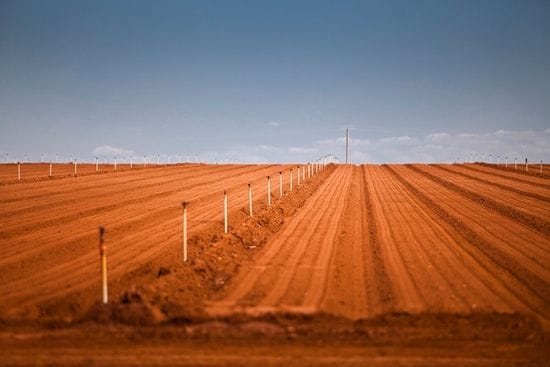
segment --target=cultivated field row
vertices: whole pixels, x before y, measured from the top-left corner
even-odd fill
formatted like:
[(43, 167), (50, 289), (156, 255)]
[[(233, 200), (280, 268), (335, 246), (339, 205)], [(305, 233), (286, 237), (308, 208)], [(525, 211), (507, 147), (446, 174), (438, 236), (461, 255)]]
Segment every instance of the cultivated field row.
[[(241, 209), (248, 206), (247, 184), (252, 184), (255, 205), (264, 206), (267, 197), (266, 176), (272, 176), (272, 196), (277, 199), (279, 191), (279, 172), (282, 172), (284, 192), (289, 192), (289, 171), (293, 168), (295, 189), (297, 182), (296, 166), (223, 166), (187, 165), (121, 172), (105, 175), (96, 175), (52, 181), (45, 181), (0, 187), (0, 223), (0, 266), (4, 286), (0, 291), (0, 302), (7, 313), (34, 312), (31, 306), (94, 286), (97, 281), (98, 260), (97, 229), (100, 225), (106, 226), (109, 251), (109, 276), (114, 280), (162, 256), (181, 256), (181, 200), (189, 201), (189, 227), (191, 234), (199, 232), (204, 228), (223, 223), (223, 191), (227, 190), (229, 197), (229, 221)], [(90, 293), (91, 300), (97, 296)]]
[(475, 165), (476, 175), (469, 167), (453, 166), (398, 165), (340, 166), (311, 198), (306, 206), (265, 247), (255, 260), (245, 266), (226, 293), (209, 303), (209, 312), (213, 315), (228, 315), (236, 313), (259, 314), (278, 312), (326, 313), (355, 318), (369, 318), (392, 312), (465, 314), (498, 312), (507, 313), (519, 312), (536, 316), (547, 328), (550, 317), (550, 271), (547, 266), (550, 260), (550, 216), (549, 205), (550, 193), (545, 180), (513, 176), (504, 177), (496, 170)]
[[(550, 181), (542, 177), (529, 176), (483, 165), (340, 165), (321, 176), (318, 186), (301, 205), (290, 217), (281, 217), (264, 244), (245, 257), (240, 251), (225, 252), (229, 258), (218, 260), (234, 268), (237, 275), (227, 274), (218, 285), (215, 272), (218, 259), (209, 257), (207, 266), (201, 262), (201, 253), (193, 252), (189, 270), (215, 284), (217, 290), (206, 303), (209, 316), (258, 315), (278, 313), (331, 314), (353, 319), (371, 318), (391, 313), (428, 314), (459, 314), (520, 313), (535, 316), (548, 331), (550, 316)], [(99, 299), (98, 272), (97, 226), (106, 225), (109, 250), (109, 275), (114, 288), (121, 291), (134, 285), (146, 287), (142, 272), (155, 272), (168, 259), (179, 259), (181, 255), (181, 200), (192, 201), (189, 210), (190, 230), (212, 236), (213, 247), (220, 238), (235, 239), (230, 246), (249, 243), (238, 228), (223, 238), (222, 191), (229, 191), (230, 219), (245, 215), (248, 201), (247, 184), (253, 183), (255, 205), (266, 202), (265, 177), (271, 175), (273, 197), (278, 197), (278, 172), (283, 171), (285, 194), (289, 187), (289, 166), (220, 166), (186, 165), (127, 171), (109, 174), (0, 186), (0, 280), (4, 285), (0, 292), (0, 302), (4, 315), (27, 318), (40, 317), (42, 304), (72, 296), (74, 307), (90, 305)], [(193, 291), (184, 272), (154, 280), (147, 293), (174, 301)], [(270, 225), (269, 216), (244, 228), (255, 244), (254, 229)], [(275, 203), (273, 211), (283, 210)]]

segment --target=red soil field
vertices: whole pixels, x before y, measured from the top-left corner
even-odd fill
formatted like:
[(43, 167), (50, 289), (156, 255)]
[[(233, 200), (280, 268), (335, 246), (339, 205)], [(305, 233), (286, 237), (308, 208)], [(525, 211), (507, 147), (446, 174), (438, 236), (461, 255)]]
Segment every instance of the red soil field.
[[(82, 166), (82, 174), (72, 178), (69, 165), (64, 175), (48, 179), (48, 165), (27, 165), (21, 183), (13, 178), (15, 165), (0, 165), (0, 331), (1, 359), (8, 364), (77, 364), (89, 362), (118, 364), (241, 365), (366, 365), (543, 365), (548, 358), (550, 321), (550, 179), (484, 165), (333, 165), (297, 185), (296, 166), (186, 164), (131, 169), (125, 166), (96, 175), (94, 165)], [(99, 304), (101, 295), (97, 229), (101, 225), (106, 227), (110, 305)], [(182, 263), (181, 200), (189, 201), (190, 261)], [(230, 233), (223, 235), (223, 192), (228, 189)], [(248, 217), (248, 182), (253, 187), (255, 217)], [(266, 176), (271, 176), (273, 204), (267, 208)], [(283, 173), (284, 196), (279, 197), (279, 172)], [(294, 191), (289, 191), (289, 170), (293, 167)]]

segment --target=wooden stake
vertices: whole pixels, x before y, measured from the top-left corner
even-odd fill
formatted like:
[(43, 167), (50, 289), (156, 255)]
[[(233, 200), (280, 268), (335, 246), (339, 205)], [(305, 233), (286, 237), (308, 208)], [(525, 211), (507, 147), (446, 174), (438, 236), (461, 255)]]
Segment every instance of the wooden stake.
[(227, 234), (228, 232), (228, 199), (227, 192), (228, 191), (224, 190), (224, 233)]
[(74, 164), (74, 175), (76, 178), (77, 174), (77, 160), (75, 157)]
[(514, 170), (518, 169), (517, 168), (517, 158), (518, 157), (514, 158)]
[(20, 162), (17, 162), (17, 176), (18, 178), (16, 179), (21, 180), (21, 173)]
[(528, 172), (528, 161), (526, 157), (525, 162), (525, 171)]
[(133, 156), (131, 156), (130, 159), (130, 167), (132, 170), (133, 166)]
[(104, 242), (104, 237), (105, 229), (100, 226), (99, 229), (99, 248), (101, 260), (102, 282), (102, 300), (103, 304), (108, 304), (108, 295), (107, 272), (107, 265), (106, 250), (106, 246)]
[(543, 162), (541, 159), (540, 164), (540, 173), (542, 176), (543, 172)]
[(293, 188), (293, 173), (292, 169), (290, 169), (289, 184), (289, 191), (292, 192)]
[(283, 183), (282, 173), (280, 170), (279, 175), (279, 197), (281, 198), (283, 195), (283, 185), (282, 187)]
[(52, 177), (52, 162), (50, 162), (49, 167), (49, 177)]
[(145, 154), (144, 156), (144, 167), (148, 166), (147, 165), (147, 162)]
[(95, 157), (96, 169), (96, 173), (98, 173), (98, 159), (99, 158)]
[(271, 204), (271, 189), (270, 176), (267, 176), (267, 203), (269, 207)]
[(117, 157), (114, 157), (114, 171), (118, 170), (117, 169)]
[(249, 213), (250, 217), (253, 217), (253, 209), (252, 192), (251, 185), (249, 182), (248, 186), (248, 190), (249, 208)]
[(300, 168), (298, 165), (297, 170), (297, 184), (299, 187), (300, 183)]
[(184, 200), (182, 203), (183, 211), (183, 261), (186, 262), (188, 258), (188, 246), (187, 225), (187, 204)]

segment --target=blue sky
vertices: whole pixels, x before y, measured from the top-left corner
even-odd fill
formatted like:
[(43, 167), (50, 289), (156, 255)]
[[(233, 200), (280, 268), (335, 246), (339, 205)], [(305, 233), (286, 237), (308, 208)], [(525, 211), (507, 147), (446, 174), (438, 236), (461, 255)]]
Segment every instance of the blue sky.
[(92, 160), (95, 154), (111, 160), (113, 155), (196, 156), (208, 161), (230, 160), (264, 162), (308, 161), (329, 152), (343, 157), (343, 129), (350, 127), (352, 162), (446, 161), (475, 155), (526, 156), (533, 161), (550, 160), (550, 1), (261, 1), (0, 1), (0, 154), (15, 159), (39, 159), (41, 155)]

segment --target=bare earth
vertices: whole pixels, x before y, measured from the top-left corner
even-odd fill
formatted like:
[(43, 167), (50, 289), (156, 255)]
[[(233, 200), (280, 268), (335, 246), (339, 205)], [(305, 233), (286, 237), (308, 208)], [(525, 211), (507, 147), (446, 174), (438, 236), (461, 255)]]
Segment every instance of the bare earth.
[[(97, 174), (94, 165), (79, 165), (79, 175), (73, 178), (70, 165), (58, 168), (59, 175), (48, 179), (48, 164), (23, 166), (23, 181), (14, 180), (15, 165), (0, 165), (0, 365), (84, 364), (149, 365), (366, 365), (544, 365), (549, 355), (550, 303), (550, 184), (545, 167), (542, 176), (489, 165), (332, 165), (297, 185), (297, 166), (237, 165), (184, 165), (137, 167), (105, 167)], [(110, 304), (101, 306), (97, 227), (106, 226)], [(182, 263), (181, 200), (189, 201), (190, 262)], [(228, 190), (230, 233), (223, 235), (223, 191)], [(255, 216), (249, 218), (247, 183), (252, 184)], [(270, 175), (273, 203), (267, 208), (266, 177)], [(283, 179), (283, 196), (279, 198), (279, 171)], [(293, 170), (293, 192), (289, 190), (289, 171)]]

